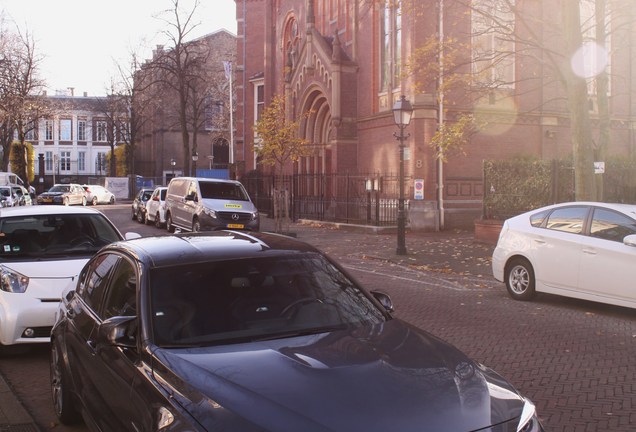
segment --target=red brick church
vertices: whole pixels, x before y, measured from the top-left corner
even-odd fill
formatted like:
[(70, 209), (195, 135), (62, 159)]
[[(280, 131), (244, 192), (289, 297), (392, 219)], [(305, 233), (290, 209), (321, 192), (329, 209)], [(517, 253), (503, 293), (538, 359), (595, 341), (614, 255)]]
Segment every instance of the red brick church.
[[(397, 174), (400, 163), (399, 142), (393, 134), (400, 133), (391, 111), (395, 103), (403, 94), (414, 109), (411, 123), (405, 128), (404, 167), (411, 228), (437, 229), (462, 224), (478, 215), (483, 191), (482, 160), (530, 156), (548, 159), (567, 156), (572, 153), (566, 92), (557, 73), (565, 59), (555, 58), (564, 54), (560, 1), (548, 0), (507, 2), (486, 0), (471, 8), (462, 0), (235, 0), (238, 21), (237, 58), (234, 70), (236, 91), (235, 152), (237, 160), (245, 160), (245, 172), (256, 169), (253, 124), (275, 94), (285, 94), (289, 116), (296, 118), (303, 112), (312, 112), (298, 132), (310, 142), (314, 152), (289, 168), (289, 172), (316, 174)], [(605, 42), (608, 54), (610, 117), (612, 128), (611, 153), (628, 155), (634, 152), (634, 88), (636, 74), (630, 73), (634, 64), (629, 45), (634, 39), (634, 8), (630, 0), (622, 0), (624, 5), (607, 13), (614, 32)], [(457, 122), (465, 114), (486, 120), (487, 125), (470, 133), (461, 149), (439, 160), (431, 141), (441, 124)], [(593, 40), (593, 12), (584, 6), (581, 10), (582, 41)], [(595, 78), (588, 78), (590, 119), (594, 126), (599, 123)], [(496, 24), (507, 20), (511, 26), (496, 28)]]

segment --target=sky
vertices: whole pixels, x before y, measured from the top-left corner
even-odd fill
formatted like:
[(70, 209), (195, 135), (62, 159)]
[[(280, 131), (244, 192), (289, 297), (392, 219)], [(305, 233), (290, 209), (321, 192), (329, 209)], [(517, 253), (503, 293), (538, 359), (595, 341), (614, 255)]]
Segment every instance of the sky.
[[(86, 92), (91, 96), (105, 95), (113, 77), (119, 76), (115, 64), (128, 65), (132, 52), (136, 53), (143, 59), (151, 58), (153, 48), (158, 44), (169, 46), (161, 35), (161, 31), (166, 29), (165, 23), (158, 16), (170, 20), (174, 15), (160, 13), (173, 7), (173, 0), (0, 0), (0, 8), (9, 24), (16, 26), (22, 31), (28, 30), (33, 35), (37, 53), (43, 57), (40, 68), (40, 77), (46, 81), (49, 94), (72, 87), (76, 96)], [(192, 31), (192, 39), (224, 28), (236, 35), (235, 0), (200, 0), (194, 22), (200, 24)], [(179, 0), (180, 7), (191, 12), (193, 0)]]

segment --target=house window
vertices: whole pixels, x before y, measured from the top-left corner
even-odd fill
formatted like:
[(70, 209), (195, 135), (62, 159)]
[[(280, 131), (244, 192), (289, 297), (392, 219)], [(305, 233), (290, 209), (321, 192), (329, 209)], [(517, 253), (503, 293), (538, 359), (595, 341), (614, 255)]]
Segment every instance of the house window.
[(95, 160), (95, 166), (96, 174), (100, 175), (104, 175), (106, 172), (106, 158), (105, 153), (98, 153)]
[(45, 120), (45, 140), (48, 141), (53, 141), (53, 121), (51, 120)]
[(45, 171), (48, 172), (52, 172), (54, 168), (54, 159), (53, 152), (49, 151), (45, 151)]
[(60, 119), (59, 124), (59, 140), (62, 141), (71, 141), (72, 139), (71, 129), (72, 121), (71, 119)]
[(96, 124), (96, 141), (101, 142), (106, 142), (107, 140), (107, 122), (105, 121), (97, 121)]
[(219, 117), (223, 115), (223, 101), (214, 100), (211, 96), (206, 96), (204, 103), (204, 124), (205, 130), (209, 131), (214, 129), (214, 119)]
[(472, 63), (474, 80), (475, 84), (491, 88), (514, 88), (515, 74), (514, 66), (515, 62), (515, 46), (513, 34), (515, 30), (514, 7), (514, 1), (490, 0), (483, 0), (479, 3), (475, 2), (471, 17), (472, 35)]
[(86, 120), (78, 120), (78, 124), (77, 122), (78, 128), (77, 133), (78, 141), (86, 141), (87, 124)]
[(61, 151), (60, 154), (60, 171), (63, 172), (70, 172), (71, 170), (71, 155), (70, 151)]
[(79, 152), (78, 153), (78, 171), (83, 172), (86, 170), (86, 152), (82, 151), (81, 151)]
[(400, 83), (401, 65), (402, 60), (401, 55), (402, 46), (401, 11), (401, 1), (393, 2), (387, 1), (382, 10), (380, 27), (381, 35), (380, 58), (381, 56), (380, 73), (380, 92), (387, 92), (394, 88), (398, 87)]
[(254, 105), (255, 109), (254, 114), (254, 122), (256, 123), (261, 119), (265, 104), (264, 91), (264, 84), (262, 83), (255, 84), (254, 99)]

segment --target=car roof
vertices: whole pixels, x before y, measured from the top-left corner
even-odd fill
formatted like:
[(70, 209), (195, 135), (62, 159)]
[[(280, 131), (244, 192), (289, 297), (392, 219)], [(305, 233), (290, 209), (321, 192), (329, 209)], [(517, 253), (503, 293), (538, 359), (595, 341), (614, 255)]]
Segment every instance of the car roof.
[(35, 205), (33, 206), (24, 206), (4, 208), (0, 208), (0, 217), (21, 216), (25, 216), (32, 215), (36, 216), (40, 215), (69, 214), (103, 214), (99, 211), (91, 208), (81, 207), (74, 207), (58, 205), (47, 206), (41, 205)]
[(133, 240), (117, 242), (108, 246), (103, 250), (118, 250), (136, 257), (150, 267), (160, 267), (185, 263), (207, 262), (220, 260), (270, 256), (284, 254), (294, 254), (311, 252), (319, 253), (318, 249), (310, 245), (287, 236), (272, 233), (227, 231), (211, 231), (213, 232), (190, 233), (138, 238)]
[(236, 180), (226, 179), (215, 178), (197, 177), (176, 177), (175, 179), (191, 180), (195, 180), (199, 182), (208, 182), (221, 183), (240, 184), (240, 182)]
[(627, 214), (636, 219), (636, 204), (610, 203), (586, 201), (576, 201), (574, 202), (569, 202), (559, 203), (531, 210), (520, 215), (517, 217), (521, 217), (541, 212), (564, 207), (577, 206), (590, 206), (606, 208)]

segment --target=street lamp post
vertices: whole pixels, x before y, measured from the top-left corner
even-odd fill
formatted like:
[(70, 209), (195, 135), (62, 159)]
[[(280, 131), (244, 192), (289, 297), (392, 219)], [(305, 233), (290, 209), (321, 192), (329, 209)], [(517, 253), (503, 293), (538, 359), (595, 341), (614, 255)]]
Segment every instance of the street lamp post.
[(193, 151), (192, 154), (192, 176), (195, 177), (196, 177), (197, 164), (198, 158), (198, 153), (195, 151)]
[(411, 120), (413, 109), (409, 101), (402, 95), (392, 108), (395, 123), (399, 128), (399, 134), (394, 133), (394, 137), (399, 141), (399, 193), (397, 223), (397, 247), (396, 251), (397, 255), (407, 255), (405, 240), (405, 227), (406, 223), (405, 212), (404, 181), (404, 142), (411, 134), (404, 134), (404, 129), (408, 126)]

